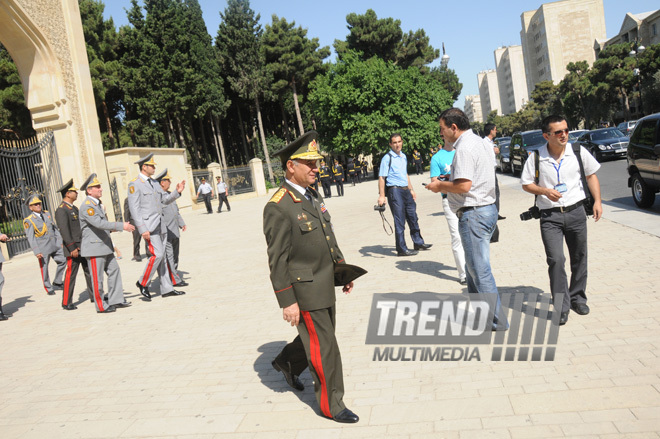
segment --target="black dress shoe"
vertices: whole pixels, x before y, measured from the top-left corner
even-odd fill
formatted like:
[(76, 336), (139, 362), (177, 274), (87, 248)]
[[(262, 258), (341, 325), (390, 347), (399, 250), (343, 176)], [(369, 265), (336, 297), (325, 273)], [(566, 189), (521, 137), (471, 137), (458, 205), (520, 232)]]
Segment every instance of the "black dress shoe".
[(567, 323), (569, 314), (569, 311), (565, 311), (567, 312), (561, 312), (560, 316), (559, 325), (564, 325)]
[(144, 297), (147, 301), (151, 301), (151, 296), (149, 291), (147, 287), (142, 286), (138, 280), (136, 283), (136, 285), (139, 289), (140, 292)]
[(498, 220), (504, 220), (507, 218), (498, 214)]
[(589, 306), (585, 303), (572, 303), (571, 305), (571, 309), (575, 312), (580, 315), (585, 315), (589, 314), (590, 310)]
[(56, 294), (55, 291), (48, 291), (47, 294), (50, 295), (54, 295)]
[(288, 385), (294, 389), (300, 391), (304, 390), (304, 385), (297, 376), (292, 374), (290, 370), (290, 366), (288, 364), (285, 366), (278, 364), (277, 360), (273, 360), (271, 364), (276, 371), (282, 372)]
[(64, 290), (63, 289), (63, 284), (55, 283), (52, 284), (54, 289)]
[(128, 301), (124, 301), (124, 302), (112, 305), (113, 306), (116, 308), (126, 308), (131, 306), (132, 304), (132, 303)]
[(65, 310), (74, 310), (78, 308), (73, 304), (69, 304), (67, 305), (62, 305), (62, 308)]
[(347, 408), (345, 408), (340, 412), (332, 418), (337, 422), (344, 423), (356, 423), (359, 421), (359, 417), (357, 415)]
[(108, 306), (105, 310), (101, 311), (97, 311), (97, 313), (109, 313), (117, 311), (113, 305), (110, 306)]
[(139, 256), (134, 256), (132, 259), (132, 260), (137, 262), (141, 262), (142, 258)]
[(397, 256), (413, 256), (418, 254), (419, 252), (416, 250), (405, 250), (407, 251), (399, 252), (398, 251)]
[(424, 243), (419, 245), (415, 244), (414, 247), (415, 250), (427, 250), (431, 248), (432, 246), (432, 244), (428, 244)]
[(186, 281), (182, 281), (172, 286), (181, 287), (189, 286), (189, 285)]
[(182, 291), (173, 290), (169, 292), (162, 294), (162, 297), (166, 297), (177, 296), (186, 294), (186, 293)]

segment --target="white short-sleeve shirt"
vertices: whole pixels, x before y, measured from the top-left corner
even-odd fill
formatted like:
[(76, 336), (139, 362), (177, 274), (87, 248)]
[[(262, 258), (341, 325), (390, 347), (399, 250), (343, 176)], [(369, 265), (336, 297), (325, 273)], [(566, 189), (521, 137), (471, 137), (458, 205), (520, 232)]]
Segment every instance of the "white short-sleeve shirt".
[[(543, 195), (538, 197), (537, 206), (541, 209), (570, 206), (584, 199), (586, 195), (582, 184), (579, 164), (571, 144), (567, 143), (562, 159), (558, 162), (549, 155), (547, 144), (539, 150), (539, 187), (554, 188), (561, 183), (566, 184), (567, 190), (557, 202), (553, 202)], [(580, 152), (586, 177), (596, 173), (600, 167), (598, 161), (581, 145)], [(523, 186), (534, 183), (535, 166), (534, 153), (527, 158), (520, 181)]]

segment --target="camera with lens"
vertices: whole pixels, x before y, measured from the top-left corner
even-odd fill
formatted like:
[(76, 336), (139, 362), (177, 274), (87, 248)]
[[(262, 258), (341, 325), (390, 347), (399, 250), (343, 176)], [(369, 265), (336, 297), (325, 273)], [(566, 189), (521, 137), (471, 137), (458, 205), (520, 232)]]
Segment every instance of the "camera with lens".
[(520, 220), (525, 221), (533, 219), (540, 219), (541, 215), (540, 210), (536, 205), (534, 205), (526, 211), (520, 214)]
[(374, 205), (374, 210), (376, 211), (383, 212), (387, 209), (385, 204), (381, 205), (376, 204), (378, 205)]

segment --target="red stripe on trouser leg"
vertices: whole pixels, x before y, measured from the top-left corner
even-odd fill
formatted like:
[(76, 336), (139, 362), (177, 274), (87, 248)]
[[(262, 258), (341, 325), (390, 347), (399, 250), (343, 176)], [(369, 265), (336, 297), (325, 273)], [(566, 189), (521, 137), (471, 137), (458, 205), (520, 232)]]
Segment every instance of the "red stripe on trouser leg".
[(149, 243), (148, 247), (150, 252), (152, 256), (150, 257), (149, 262), (142, 281), (141, 282), (142, 287), (146, 287), (151, 277), (151, 272), (153, 268), (155, 261), (156, 258), (154, 248), (150, 240), (149, 239)]
[(38, 258), (39, 262), (40, 269), (42, 280), (42, 285), (43, 285), (46, 292), (48, 293), (49, 291), (45, 285), (44, 268), (44, 258), (42, 257), (43, 258)]
[(332, 418), (332, 415), (330, 411), (326, 380), (323, 368), (319, 340), (310, 314), (306, 311), (301, 311), (306, 326), (310, 337), (310, 356), (312, 364), (319, 378), (321, 389), (320, 407), (323, 414), (327, 417)]
[(99, 291), (98, 282), (98, 275), (96, 261), (96, 257), (91, 257), (90, 260), (91, 264), (91, 268), (93, 279), (92, 278), (94, 293), (94, 297), (100, 312), (101, 311), (104, 311), (103, 305), (103, 301)]
[(72, 259), (71, 257), (67, 257), (67, 267), (65, 279), (64, 284), (63, 295), (63, 299), (62, 303), (64, 306), (68, 305), (69, 301), (69, 293), (70, 281), (72, 266)]
[(169, 264), (169, 262), (166, 262), (166, 264), (168, 271), (170, 275), (171, 281), (173, 285), (173, 287), (176, 283), (174, 275), (172, 270)]

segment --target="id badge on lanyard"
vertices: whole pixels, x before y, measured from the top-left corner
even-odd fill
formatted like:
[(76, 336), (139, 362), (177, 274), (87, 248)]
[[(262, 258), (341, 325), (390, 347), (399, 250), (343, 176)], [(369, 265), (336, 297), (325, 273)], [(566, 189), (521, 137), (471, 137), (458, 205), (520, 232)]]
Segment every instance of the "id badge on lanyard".
[(567, 191), (567, 187), (565, 183), (561, 183), (560, 174), (560, 169), (563, 162), (563, 158), (559, 161), (559, 166), (555, 166), (554, 163), (552, 164), (555, 169), (557, 173), (557, 178), (558, 184), (554, 186), (554, 189), (563, 194)]

